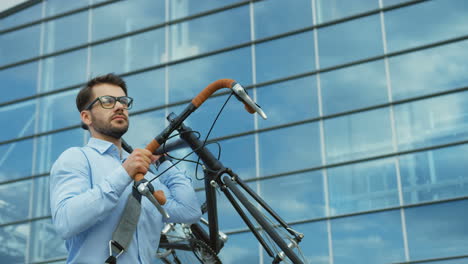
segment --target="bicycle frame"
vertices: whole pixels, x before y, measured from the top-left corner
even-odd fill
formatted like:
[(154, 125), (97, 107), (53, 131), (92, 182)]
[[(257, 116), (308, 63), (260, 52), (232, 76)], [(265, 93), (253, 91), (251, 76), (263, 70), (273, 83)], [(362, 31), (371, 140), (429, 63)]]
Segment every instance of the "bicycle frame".
[[(294, 263), (303, 263), (303, 261), (290, 249), (300, 243), (304, 235), (294, 230), (260, 197), (251, 189), (230, 169), (226, 167), (205, 147), (204, 143), (192, 132), (191, 128), (184, 125), (184, 120), (193, 112), (213, 93), (220, 88), (231, 87), (235, 93), (234, 86), (239, 89), (238, 85), (234, 80), (226, 79), (222, 79), (211, 84), (196, 97), (192, 101), (179, 116), (171, 113), (167, 118), (170, 123), (147, 147), (153, 154), (162, 145), (163, 145), (172, 133), (177, 130), (181, 139), (185, 141), (190, 148), (196, 153), (206, 167), (204, 171), (205, 175), (204, 179), (209, 227), (209, 234), (203, 234), (204, 230), (201, 228), (196, 232), (201, 232), (198, 236), (204, 240), (209, 239), (205, 242), (218, 254), (223, 246), (223, 242), (218, 235), (219, 233), (216, 191), (216, 188), (220, 188), (251, 231), (266, 251), (270, 257), (274, 258), (273, 263), (278, 263), (287, 256)], [(282, 239), (274, 228), (254, 205), (249, 200), (242, 192), (240, 188), (244, 190), (274, 218), (286, 231), (293, 236), (293, 242), (289, 245)], [(273, 252), (254, 225), (249, 219), (237, 201), (237, 200), (243, 205), (260, 226), (270, 237), (282, 251), (275, 256)], [(252, 104), (246, 103), (245, 95), (239, 96), (235, 95), (239, 100), (244, 101), (246, 108), (250, 113), (258, 112), (258, 105), (252, 107)], [(260, 110), (263, 115), (266, 115)]]

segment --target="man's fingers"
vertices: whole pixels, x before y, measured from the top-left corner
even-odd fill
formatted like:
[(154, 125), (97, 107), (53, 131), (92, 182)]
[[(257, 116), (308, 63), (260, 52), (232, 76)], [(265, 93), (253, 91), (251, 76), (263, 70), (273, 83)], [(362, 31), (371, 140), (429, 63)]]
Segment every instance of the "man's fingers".
[(151, 158), (151, 162), (153, 163), (159, 159), (162, 155), (152, 155)]

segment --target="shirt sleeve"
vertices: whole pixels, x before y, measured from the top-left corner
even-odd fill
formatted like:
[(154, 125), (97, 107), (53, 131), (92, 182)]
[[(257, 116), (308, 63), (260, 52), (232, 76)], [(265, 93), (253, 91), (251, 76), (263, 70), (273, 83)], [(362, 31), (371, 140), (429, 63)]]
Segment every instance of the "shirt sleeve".
[[(201, 211), (200, 204), (196, 196), (189, 177), (188, 177), (177, 168), (174, 167), (170, 169), (159, 178), (160, 182), (168, 189), (162, 188), (165, 192), (167, 199), (167, 203), (163, 206), (167, 211), (171, 218), (164, 220), (168, 222), (187, 223), (194, 223), (199, 221), (201, 217)], [(164, 171), (170, 166), (172, 166), (172, 162), (168, 161), (164, 161), (159, 167), (158, 171)]]
[(99, 221), (105, 218), (117, 204), (120, 196), (131, 181), (131, 178), (121, 165), (109, 173), (101, 183), (95, 184), (91, 187), (91, 178), (89, 164), (83, 152), (78, 148), (70, 148), (63, 153), (54, 164), (51, 170), (50, 177), (50, 193), (52, 220), (56, 230), (60, 234), (63, 239), (67, 239), (79, 233), (84, 231)]

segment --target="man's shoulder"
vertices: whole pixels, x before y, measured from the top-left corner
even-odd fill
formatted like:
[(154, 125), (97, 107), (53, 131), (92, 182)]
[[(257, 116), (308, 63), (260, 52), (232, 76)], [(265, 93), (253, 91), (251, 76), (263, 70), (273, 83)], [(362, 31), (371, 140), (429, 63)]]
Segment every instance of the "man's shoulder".
[(58, 158), (57, 158), (52, 166), (52, 171), (56, 167), (70, 166), (71, 164), (80, 163), (81, 163), (86, 160), (86, 157), (83, 151), (82, 152), (82, 147), (71, 147), (62, 152)]

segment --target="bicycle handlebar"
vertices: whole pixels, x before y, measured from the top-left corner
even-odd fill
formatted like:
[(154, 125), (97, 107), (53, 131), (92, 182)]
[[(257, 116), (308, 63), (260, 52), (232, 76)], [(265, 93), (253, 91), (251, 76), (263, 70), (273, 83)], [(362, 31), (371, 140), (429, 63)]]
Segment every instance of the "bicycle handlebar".
[[(177, 119), (171, 122), (169, 126), (165, 129), (146, 146), (145, 148), (153, 153), (163, 144), (164, 144), (172, 132), (178, 128), (186, 118), (199, 107), (216, 91), (223, 88), (230, 88), (235, 94), (237, 99), (244, 103), (245, 109), (252, 114), (256, 112), (265, 119), (267, 118), (265, 114), (261, 109), (248, 95), (244, 88), (233, 79), (220, 79), (214, 82), (213, 82), (203, 89), (197, 96), (192, 99), (191, 103)], [(164, 194), (161, 190), (153, 191), (153, 195), (160, 204), (164, 205), (166, 201), (166, 198)], [(138, 181), (144, 178), (144, 174), (140, 173), (135, 176), (135, 181)]]

